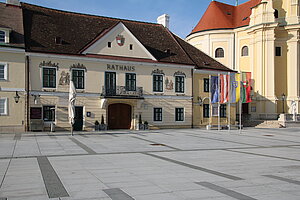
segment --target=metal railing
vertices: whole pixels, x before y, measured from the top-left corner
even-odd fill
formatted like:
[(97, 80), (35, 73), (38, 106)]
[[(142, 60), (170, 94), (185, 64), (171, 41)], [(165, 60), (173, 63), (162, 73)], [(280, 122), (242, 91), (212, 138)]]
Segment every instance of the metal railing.
[(143, 95), (143, 87), (136, 87), (136, 90), (134, 91), (126, 90), (128, 89), (124, 86), (116, 86), (116, 89), (112, 89), (106, 88), (105, 87), (104, 85), (102, 88), (102, 96), (113, 96), (136, 97), (142, 97)]

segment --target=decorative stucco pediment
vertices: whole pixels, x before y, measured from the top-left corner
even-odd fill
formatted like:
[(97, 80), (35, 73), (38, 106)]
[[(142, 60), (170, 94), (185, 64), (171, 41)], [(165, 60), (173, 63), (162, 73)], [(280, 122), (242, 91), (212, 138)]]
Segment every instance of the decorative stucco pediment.
[(250, 27), (257, 25), (265, 24), (276, 23), (274, 14), (275, 10), (273, 7), (273, 1), (263, 0), (260, 3), (252, 8), (251, 9), (252, 11), (250, 17)]
[(142, 44), (129, 30), (121, 21), (114, 27), (106, 33), (88, 45), (82, 52), (84, 54), (96, 54), (114, 56), (130, 57), (147, 59), (156, 60), (154, 57)]

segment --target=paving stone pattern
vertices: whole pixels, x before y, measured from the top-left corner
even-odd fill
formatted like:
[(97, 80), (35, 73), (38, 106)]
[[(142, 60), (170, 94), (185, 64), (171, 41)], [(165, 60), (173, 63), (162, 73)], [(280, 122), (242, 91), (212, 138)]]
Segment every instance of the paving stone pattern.
[(42, 157), (37, 157), (37, 159), (42, 175), (44, 182), (49, 198), (66, 197), (68, 197), (69, 196), (66, 190), (60, 180), (46, 156), (40, 156)]
[(161, 130), (149, 131), (116, 131), (94, 132), (75, 132), (74, 137), (65, 132), (43, 133), (0, 134), (0, 200), (123, 200), (235, 200), (280, 200), (284, 199), (293, 200), (299, 200), (300, 192), (300, 129), (295, 128), (283, 129), (251, 129), (241, 131), (222, 131), (194, 129)]
[(133, 198), (121, 190), (122, 189), (116, 188), (112, 188), (114, 189), (108, 189), (102, 190), (113, 200), (134, 200)]

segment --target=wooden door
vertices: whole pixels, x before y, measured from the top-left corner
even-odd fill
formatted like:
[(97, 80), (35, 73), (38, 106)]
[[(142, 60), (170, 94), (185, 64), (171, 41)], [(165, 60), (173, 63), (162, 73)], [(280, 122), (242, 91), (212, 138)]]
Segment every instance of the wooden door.
[(242, 114), (249, 114), (249, 103), (243, 103), (242, 106)]
[(108, 128), (111, 129), (130, 129), (131, 127), (131, 107), (130, 105), (118, 103), (119, 104), (112, 104), (108, 106)]
[(82, 131), (83, 127), (83, 107), (77, 107), (76, 105), (75, 110), (75, 112), (74, 125), (73, 124), (74, 131)]

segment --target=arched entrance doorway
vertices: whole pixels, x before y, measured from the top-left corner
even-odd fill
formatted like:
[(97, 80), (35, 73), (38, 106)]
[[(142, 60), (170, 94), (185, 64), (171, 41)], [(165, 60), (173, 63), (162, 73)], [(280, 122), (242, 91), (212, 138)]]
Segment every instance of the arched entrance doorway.
[(131, 125), (131, 106), (127, 104), (118, 103), (116, 104), (110, 104), (108, 107), (108, 128), (111, 129), (130, 129)]

